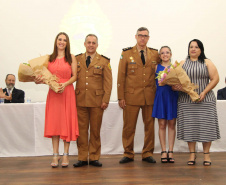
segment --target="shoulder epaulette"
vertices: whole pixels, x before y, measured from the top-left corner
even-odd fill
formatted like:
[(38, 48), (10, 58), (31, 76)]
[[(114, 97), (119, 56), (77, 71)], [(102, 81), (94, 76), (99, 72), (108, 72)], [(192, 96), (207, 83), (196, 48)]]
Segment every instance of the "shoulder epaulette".
[(158, 51), (158, 50), (154, 48), (148, 47), (150, 49)]
[(81, 55), (82, 53), (75, 55), (75, 57)]
[(128, 48), (124, 48), (121, 50), (126, 51), (132, 49), (132, 47), (126, 47)]
[(100, 55), (103, 57), (107, 59), (108, 60), (109, 60), (111, 59), (103, 55)]

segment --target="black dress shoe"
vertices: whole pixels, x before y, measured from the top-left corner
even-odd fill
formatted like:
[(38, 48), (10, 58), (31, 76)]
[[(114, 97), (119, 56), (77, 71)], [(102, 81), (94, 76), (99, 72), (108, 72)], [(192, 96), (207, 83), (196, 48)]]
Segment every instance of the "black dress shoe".
[(76, 163), (72, 165), (75, 167), (81, 167), (89, 164), (88, 163), (87, 161), (80, 161), (80, 160)]
[(90, 165), (98, 167), (102, 167), (102, 163), (101, 163), (97, 160), (93, 160), (95, 161), (90, 161), (89, 164)]
[(126, 157), (124, 157), (118, 162), (122, 164), (123, 163), (127, 163), (133, 161), (134, 161), (134, 159)]
[(156, 163), (156, 160), (151, 156), (145, 158), (143, 158), (142, 161), (145, 161), (149, 163)]

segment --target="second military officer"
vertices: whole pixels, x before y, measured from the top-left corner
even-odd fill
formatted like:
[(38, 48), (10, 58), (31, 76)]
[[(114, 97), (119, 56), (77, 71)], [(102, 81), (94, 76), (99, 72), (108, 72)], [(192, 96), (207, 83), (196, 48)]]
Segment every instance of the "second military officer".
[(126, 163), (134, 160), (134, 138), (137, 120), (140, 108), (142, 110), (142, 114), (144, 125), (145, 134), (143, 150), (142, 151), (142, 160), (151, 163), (156, 163), (155, 159), (152, 157), (154, 149), (154, 118), (151, 117), (155, 94), (156, 90), (155, 79), (155, 67), (159, 60), (158, 51), (154, 49), (150, 48), (146, 46), (149, 39), (149, 33), (148, 28), (142, 27), (137, 30), (137, 32), (135, 36), (137, 43), (134, 47), (127, 48), (123, 49), (123, 50), (119, 64), (118, 73), (118, 80), (117, 84), (118, 88), (118, 97), (119, 105), (123, 110), (123, 121), (124, 121), (122, 138), (124, 150), (124, 157), (120, 161), (120, 163)]
[[(78, 76), (76, 86), (76, 98), (78, 118), (79, 128), (79, 136), (77, 141), (78, 153), (78, 162), (74, 164), (74, 167), (80, 167), (88, 164), (88, 158), (89, 160), (89, 164), (94, 166), (101, 167), (102, 165), (99, 161), (101, 150), (100, 132), (102, 120), (103, 112), (108, 106), (110, 98), (112, 86), (112, 75), (110, 63), (110, 60), (104, 56), (97, 53), (96, 50), (98, 46), (98, 40), (97, 36), (93, 34), (90, 34), (86, 36), (84, 44), (86, 48), (86, 53), (80, 54), (76, 56), (78, 63)], [(90, 126), (90, 136), (88, 135), (89, 131)]]

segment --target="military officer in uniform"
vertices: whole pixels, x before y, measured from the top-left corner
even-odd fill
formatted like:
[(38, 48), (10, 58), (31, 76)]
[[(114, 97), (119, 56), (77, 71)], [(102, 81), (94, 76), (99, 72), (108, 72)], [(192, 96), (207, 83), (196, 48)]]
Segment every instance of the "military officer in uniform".
[(154, 118), (151, 117), (156, 89), (155, 80), (155, 65), (159, 62), (159, 58), (158, 51), (155, 49), (149, 48), (146, 46), (149, 39), (149, 33), (148, 28), (142, 27), (137, 30), (137, 32), (135, 36), (137, 43), (134, 47), (127, 48), (123, 49), (118, 69), (118, 80), (117, 84), (118, 90), (118, 101), (119, 105), (123, 110), (123, 122), (124, 120), (123, 128), (122, 139), (124, 150), (124, 157), (120, 161), (120, 163), (125, 163), (130, 162), (134, 160), (134, 153), (133, 149), (134, 145), (134, 139), (135, 131), (138, 115), (140, 109), (142, 110), (142, 114), (144, 125), (145, 134), (143, 150), (142, 151), (142, 160), (151, 163), (156, 163), (155, 159), (152, 157), (154, 149)]
[[(108, 106), (110, 98), (112, 87), (112, 75), (110, 63), (110, 59), (102, 55), (99, 55), (96, 51), (98, 44), (98, 40), (97, 36), (93, 34), (86, 35), (85, 44), (86, 49), (86, 53), (80, 54), (76, 56), (78, 63), (78, 75), (75, 92), (76, 96), (77, 109), (79, 128), (79, 136), (77, 141), (78, 153), (78, 162), (74, 164), (74, 167), (80, 167), (88, 164), (88, 158), (89, 160), (89, 165), (100, 167), (103, 165), (99, 161), (101, 150), (100, 132), (102, 120), (103, 112)], [(88, 136), (89, 128), (90, 126), (90, 136)]]

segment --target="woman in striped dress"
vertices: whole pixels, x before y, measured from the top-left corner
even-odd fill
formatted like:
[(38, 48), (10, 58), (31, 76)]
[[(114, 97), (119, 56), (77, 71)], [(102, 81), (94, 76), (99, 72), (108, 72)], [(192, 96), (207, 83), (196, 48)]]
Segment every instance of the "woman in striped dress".
[[(188, 48), (188, 56), (186, 60), (181, 62), (183, 68), (191, 80), (191, 82), (199, 86), (199, 88), (195, 90), (200, 96), (199, 102), (192, 102), (188, 94), (181, 92), (179, 94), (178, 102), (177, 139), (187, 141), (190, 153), (190, 156), (187, 165), (195, 165), (196, 153), (195, 155), (196, 142), (202, 142), (203, 146), (204, 158), (203, 166), (210, 166), (211, 162), (209, 152), (212, 141), (219, 139), (220, 137), (217, 114), (216, 109), (216, 98), (212, 90), (216, 86), (219, 81), (219, 77), (218, 72), (214, 64), (208, 59), (206, 57), (204, 53), (204, 48), (202, 42), (196, 39), (190, 41)], [(177, 85), (172, 88), (175, 90), (180, 90), (182, 86)]]

